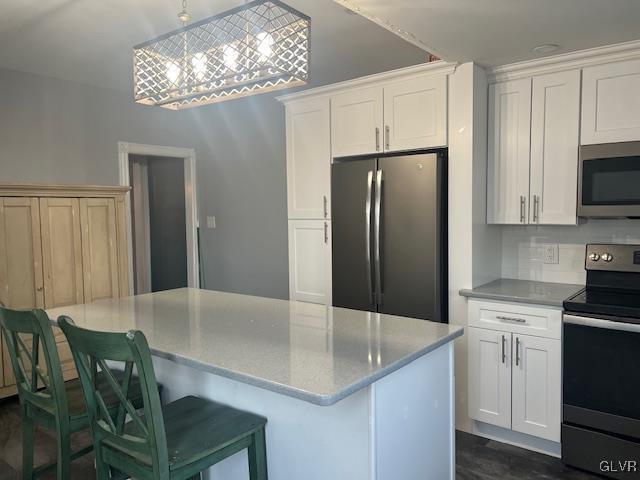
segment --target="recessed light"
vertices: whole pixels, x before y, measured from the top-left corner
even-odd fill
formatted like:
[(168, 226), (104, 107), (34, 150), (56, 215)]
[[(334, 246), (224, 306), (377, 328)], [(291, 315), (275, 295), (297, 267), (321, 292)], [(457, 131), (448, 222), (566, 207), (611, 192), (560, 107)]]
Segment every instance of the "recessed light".
[(530, 50), (534, 53), (541, 54), (547, 54), (555, 52), (561, 48), (561, 46), (557, 44), (543, 44), (534, 47)]

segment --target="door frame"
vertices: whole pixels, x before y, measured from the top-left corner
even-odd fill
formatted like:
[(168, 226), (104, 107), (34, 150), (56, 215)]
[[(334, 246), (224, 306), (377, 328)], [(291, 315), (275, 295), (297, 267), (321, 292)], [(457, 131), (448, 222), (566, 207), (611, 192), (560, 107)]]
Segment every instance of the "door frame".
[[(198, 235), (197, 231), (199, 226), (197, 204), (196, 175), (196, 157), (194, 149), (188, 148), (142, 144), (126, 142), (118, 142), (119, 185), (130, 186), (129, 163), (130, 154), (180, 158), (184, 160), (185, 211), (186, 227), (187, 265), (187, 285), (191, 288), (200, 288), (198, 245)], [(129, 294), (134, 295), (132, 215), (131, 210), (131, 193), (127, 192), (125, 197), (126, 213), (129, 284)]]

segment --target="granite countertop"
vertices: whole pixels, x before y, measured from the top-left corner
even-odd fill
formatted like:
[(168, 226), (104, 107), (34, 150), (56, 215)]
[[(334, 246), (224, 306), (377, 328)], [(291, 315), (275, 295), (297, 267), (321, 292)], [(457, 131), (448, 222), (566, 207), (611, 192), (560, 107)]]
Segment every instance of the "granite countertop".
[(459, 292), (462, 296), (484, 299), (533, 304), (558, 307), (562, 307), (564, 300), (572, 296), (584, 288), (583, 285), (542, 282), (525, 280), (507, 279), (499, 279), (487, 284), (471, 289), (464, 289)]
[(414, 360), (462, 335), (461, 327), (402, 317), (306, 303), (187, 288), (78, 305), (54, 308), (47, 311), (52, 320), (63, 314), (70, 316), (78, 326), (103, 331), (127, 331), (134, 328), (144, 332), (154, 355), (235, 380), (257, 386), (319, 405), (330, 405), (371, 384)]

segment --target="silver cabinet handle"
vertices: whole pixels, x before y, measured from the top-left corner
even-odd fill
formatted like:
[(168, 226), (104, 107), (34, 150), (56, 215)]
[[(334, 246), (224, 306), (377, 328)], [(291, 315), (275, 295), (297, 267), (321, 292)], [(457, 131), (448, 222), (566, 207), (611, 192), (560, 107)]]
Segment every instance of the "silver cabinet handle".
[(326, 195), (323, 195), (323, 206), (324, 218), (326, 219), (328, 216), (328, 200)]
[(388, 150), (390, 149), (390, 128), (387, 124), (385, 127), (385, 149)]
[(519, 350), (520, 344), (519, 337), (516, 337), (515, 354), (516, 354), (515, 358), (515, 362), (516, 366), (518, 366), (520, 362)]
[(376, 151), (380, 151), (380, 131), (379, 127), (376, 127), (375, 130), (375, 137), (376, 147)]
[(324, 243), (327, 244), (328, 244), (328, 223), (326, 222), (324, 222)]
[(526, 200), (524, 196), (520, 196), (520, 219), (521, 223), (525, 223), (526, 213), (525, 215), (526, 204)]
[(496, 318), (501, 321), (525, 324), (527, 323), (527, 320), (526, 320), (522, 318), (513, 317), (501, 316), (497, 316)]
[(534, 206), (533, 204), (533, 222), (538, 224), (539, 220), (539, 198), (536, 194), (533, 197)]
[(502, 362), (503, 364), (506, 363), (506, 340), (505, 335), (502, 335), (501, 344), (502, 358)]
[(374, 252), (376, 284), (376, 293), (378, 305), (382, 305), (383, 289), (382, 280), (383, 282), (383, 277), (381, 263), (381, 212), (382, 192), (383, 172), (380, 168), (376, 173), (375, 201), (374, 210), (374, 234), (375, 248)]
[(372, 280), (371, 257), (371, 209), (372, 197), (373, 175), (373, 171), (369, 171), (367, 175), (367, 191), (365, 203), (365, 249), (367, 273), (368, 290), (369, 294), (369, 300), (372, 305), (374, 302)]

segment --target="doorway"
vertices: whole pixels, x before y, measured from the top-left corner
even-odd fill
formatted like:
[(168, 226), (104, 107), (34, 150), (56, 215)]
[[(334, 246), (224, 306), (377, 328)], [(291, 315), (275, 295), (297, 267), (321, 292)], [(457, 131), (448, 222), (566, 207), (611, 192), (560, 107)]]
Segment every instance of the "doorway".
[(134, 279), (134, 293), (139, 294), (187, 287), (187, 263), (184, 173), (183, 159), (171, 157), (162, 157), (131, 154), (129, 158), (131, 197)]
[(200, 288), (195, 180), (195, 152), (191, 149), (135, 144), (120, 142), (119, 149), (120, 184), (132, 187), (127, 199), (127, 214), (129, 242), (129, 260), (130, 294), (140, 294), (184, 287)]

